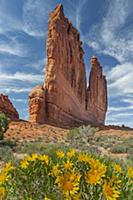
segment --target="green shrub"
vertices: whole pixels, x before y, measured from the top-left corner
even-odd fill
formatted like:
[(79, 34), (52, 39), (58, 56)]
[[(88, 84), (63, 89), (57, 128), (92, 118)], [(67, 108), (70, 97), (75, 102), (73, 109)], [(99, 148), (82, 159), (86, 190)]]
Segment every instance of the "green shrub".
[(5, 147), (0, 147), (0, 161), (8, 162), (10, 160), (14, 163), (18, 162), (17, 161), (17, 160), (13, 154), (13, 152), (11, 148), (7, 146), (3, 146)]
[(3, 140), (4, 136), (4, 134), (8, 128), (9, 122), (9, 120), (4, 113), (0, 112), (0, 140)]
[(91, 125), (85, 126), (84, 125), (82, 126), (81, 127), (70, 130), (68, 134), (68, 137), (67, 137), (71, 146), (76, 148), (77, 149), (83, 150), (87, 149), (90, 145), (92, 141), (94, 138), (95, 133), (99, 130), (98, 129), (90, 126)]
[(112, 147), (110, 150), (112, 153), (131, 153), (129, 154), (133, 153), (133, 139), (131, 138), (127, 138), (129, 139), (125, 139), (125, 141), (120, 142), (122, 143), (116, 144), (113, 146)]

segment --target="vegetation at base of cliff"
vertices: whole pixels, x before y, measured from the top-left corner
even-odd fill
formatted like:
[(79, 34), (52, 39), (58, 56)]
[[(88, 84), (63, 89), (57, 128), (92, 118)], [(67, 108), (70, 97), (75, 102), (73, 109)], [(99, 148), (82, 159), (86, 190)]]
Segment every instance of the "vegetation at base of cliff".
[(30, 154), (35, 153), (39, 154), (42, 153), (52, 155), (55, 150), (59, 148), (66, 148), (64, 149), (72, 148), (96, 155), (106, 155), (110, 157), (116, 155), (117, 159), (122, 160), (128, 163), (133, 164), (133, 137), (125, 138), (124, 138), (119, 135), (118, 136), (114, 135), (101, 135), (103, 136), (98, 135), (98, 129), (90, 126), (81, 126), (83, 127), (75, 128), (73, 129), (68, 132), (68, 136), (58, 141), (58, 138), (52, 137), (55, 139), (50, 142), (47, 141), (47, 138), (40, 139), (33, 141), (27, 141), (23, 140), (20, 142), (14, 140), (10, 141), (5, 139), (0, 141), (0, 161), (5, 161), (7, 162), (11, 157), (11, 159), (15, 164), (16, 160), (16, 156), (17, 154), (17, 158), (26, 154)]
[[(97, 134), (98, 129), (88, 126), (81, 126), (83, 127), (76, 128), (69, 131), (67, 138), (59, 142), (55, 140), (48, 143), (47, 141), (40, 139), (37, 141), (23, 141), (20, 143), (14, 141), (2, 140), (0, 142), (0, 161), (5, 161), (0, 163), (0, 172), (4, 165), (5, 166), (0, 175), (0, 199), (5, 200), (49, 200), (47, 199), (56, 200), (75, 200), (88, 200), (88, 198), (92, 200), (118, 200), (133, 200), (133, 151), (132, 147), (133, 138), (122, 138), (118, 136), (108, 135), (101, 136)], [(110, 156), (118, 153), (126, 153), (128, 157), (124, 158), (120, 157), (116, 159)], [(104, 157), (102, 150), (110, 151), (109, 155)], [(59, 171), (58, 175), (54, 176), (53, 173)], [(65, 189), (69, 189), (74, 188), (71, 192)], [(112, 196), (108, 197), (111, 193), (112, 191)], [(96, 169), (93, 168), (97, 165)], [(73, 177), (70, 176), (73, 174)]]
[(32, 154), (27, 156), (14, 165), (9, 161), (5, 166), (2, 171), (0, 175), (0, 199), (7, 200), (60, 200), (86, 200), (90, 199), (95, 200), (126, 200), (133, 199), (133, 166), (129, 165), (122, 165), (119, 163), (111, 160), (104, 157), (95, 156), (82, 151), (77, 151), (74, 149), (67, 149), (58, 149), (54, 150), (52, 155), (46, 154)]
[(0, 139), (1, 141), (4, 137), (4, 134), (8, 128), (9, 120), (4, 113), (0, 112)]

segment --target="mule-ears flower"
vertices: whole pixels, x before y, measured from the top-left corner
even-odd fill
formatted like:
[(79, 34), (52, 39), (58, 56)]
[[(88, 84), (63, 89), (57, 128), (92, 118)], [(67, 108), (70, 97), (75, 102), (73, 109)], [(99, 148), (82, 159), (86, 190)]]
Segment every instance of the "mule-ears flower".
[(63, 162), (63, 165), (64, 169), (68, 170), (72, 169), (73, 165), (73, 163), (69, 160), (65, 161), (67, 162)]
[(73, 148), (69, 150), (66, 155), (67, 155), (67, 156), (70, 160), (75, 154), (75, 148), (74, 150)]
[(63, 151), (59, 150), (55, 152), (57, 153), (56, 154), (58, 158), (63, 158), (65, 155)]
[(102, 180), (103, 177), (105, 177), (106, 169), (107, 168), (104, 164), (100, 163), (100, 161), (93, 159), (92, 158), (92, 162), (90, 164), (91, 169), (85, 174), (85, 179), (88, 184), (97, 185), (95, 184), (100, 184)]
[(76, 197), (79, 191), (79, 185), (80, 177), (81, 177), (77, 172), (73, 171), (64, 173), (61, 175), (57, 177), (56, 182), (59, 188), (63, 193), (67, 200), (68, 199), (75, 198), (75, 195)]
[(3, 200), (5, 195), (5, 188), (4, 187), (0, 187), (0, 200)]
[(40, 155), (39, 158), (39, 160), (43, 161), (47, 166), (49, 163), (49, 157), (46, 155)]
[(133, 167), (129, 166), (128, 167), (128, 176), (129, 178), (133, 178)]
[(119, 198), (120, 194), (120, 193), (119, 189), (114, 186), (109, 182), (105, 182), (103, 186), (103, 193), (106, 198), (106, 200), (117, 200)]

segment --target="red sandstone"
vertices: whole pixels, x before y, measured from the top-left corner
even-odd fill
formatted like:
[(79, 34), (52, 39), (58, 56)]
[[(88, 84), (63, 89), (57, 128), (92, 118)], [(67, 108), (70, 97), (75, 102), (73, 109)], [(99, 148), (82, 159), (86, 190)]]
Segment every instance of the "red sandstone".
[(8, 96), (1, 94), (0, 95), (0, 111), (4, 113), (6, 113), (4, 114), (12, 120), (18, 120), (19, 119), (19, 115), (17, 111), (9, 99)]
[(89, 86), (87, 89), (85, 66), (83, 58), (84, 52), (82, 47), (82, 43), (78, 32), (64, 15), (63, 11), (63, 7), (60, 3), (50, 15), (48, 26), (47, 41), (46, 45), (47, 55), (47, 60), (45, 78), (45, 82), (43, 86), (38, 86), (32, 90), (29, 95), (30, 101), (29, 100), (30, 110), (30, 122), (39, 123), (45, 123), (52, 124), (58, 126), (66, 126), (71, 127), (78, 126), (85, 123), (104, 124), (107, 107), (107, 85), (105, 76), (103, 75), (102, 68), (96, 57), (92, 57), (91, 66), (91, 70), (89, 82)]

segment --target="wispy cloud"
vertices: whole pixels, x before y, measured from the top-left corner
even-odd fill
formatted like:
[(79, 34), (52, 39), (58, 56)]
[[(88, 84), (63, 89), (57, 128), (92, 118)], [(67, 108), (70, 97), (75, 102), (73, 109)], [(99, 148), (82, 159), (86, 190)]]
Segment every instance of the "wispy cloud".
[[(115, 66), (110, 66), (110, 70), (106, 72), (108, 82), (109, 98), (115, 97), (115, 103), (118, 101), (118, 107), (112, 106), (113, 101), (110, 101), (109, 111), (108, 113), (106, 123), (112, 120), (116, 121), (120, 123), (127, 121), (126, 118), (131, 118), (132, 114), (128, 112), (132, 111), (132, 105), (129, 104), (125, 106), (123, 101), (123, 106), (119, 104), (119, 103), (124, 95), (125, 102), (129, 95), (133, 96), (133, 55), (133, 24), (131, 20), (133, 13), (132, 6), (133, 8), (133, 1), (131, 0), (123, 1), (125, 0), (117, 0), (108, 2), (108, 6), (105, 13), (103, 13), (103, 18), (100, 20), (90, 28), (89, 33), (84, 34), (84, 42), (88, 44), (94, 50), (98, 53), (110, 56), (116, 59), (120, 63)], [(113, 115), (115, 111), (115, 120)], [(127, 113), (123, 114), (124, 113), (127, 109)]]
[(1, 0), (0, 3), (0, 34), (4, 34), (9, 32), (12, 31), (16, 31), (21, 29), (22, 27), (22, 22), (14, 13), (12, 9), (8, 9), (11, 7), (8, 7), (8, 2), (9, 4), (8, 0)]
[(41, 72), (42, 67), (43, 68), (43, 72), (44, 71), (46, 63), (46, 58), (41, 58), (43, 59), (40, 59), (34, 62), (30, 62), (25, 64), (25, 67), (29, 67), (35, 69), (36, 69)]
[(27, 103), (28, 99), (18, 99), (13, 98), (11, 99), (13, 102), (22, 103)]
[(8, 94), (13, 93), (27, 93), (31, 91), (33, 89), (31, 88), (24, 88), (20, 87), (22, 88), (16, 87), (9, 87), (7, 88), (0, 88), (0, 93)]
[(0, 73), (0, 93), (4, 93), (8, 94), (13, 93), (26, 93), (30, 92), (35, 85), (38, 85), (43, 84), (43, 79), (44, 81), (43, 73), (42, 75), (38, 74), (30, 74), (18, 72), (14, 73), (16, 74)]
[(29, 74), (18, 72), (14, 73), (16, 74), (12, 74), (2, 73), (0, 75), (0, 83), (3, 81), (8, 81), (8, 82), (12, 80), (21, 81), (35, 83), (39, 83), (44, 80), (42, 79), (44, 78), (43, 75), (37, 74)]
[(49, 14), (52, 10), (58, 1), (40, 0), (34, 0), (34, 3), (33, 0), (26, 0), (23, 6), (23, 30), (28, 34), (32, 36), (39, 37), (43, 37), (47, 30), (47, 23)]
[(109, 108), (109, 112), (115, 112), (113, 111), (120, 112), (127, 111), (133, 109), (133, 106), (129, 106), (117, 107), (110, 106)]
[(109, 86), (108, 85), (109, 89), (109, 92), (110, 96), (119, 96), (132, 94), (133, 96), (133, 80), (132, 82), (133, 76), (133, 63), (123, 63), (125, 64), (120, 64), (115, 66), (112, 70), (107, 73), (108, 82)]
[(15, 38), (10, 39), (8, 38), (9, 41), (1, 40), (0, 43), (0, 53), (7, 54), (9, 54), (21, 57), (26, 57), (28, 53), (28, 51), (26, 47), (23, 43), (18, 42)]
[(114, 1), (110, 1), (109, 4), (107, 11), (101, 22), (93, 26), (92, 27), (87, 35), (85, 35), (85, 39), (91, 47), (97, 51), (114, 57), (120, 62), (128, 62), (132, 59), (133, 47), (133, 24), (131, 25), (130, 26), (130, 30), (128, 24), (127, 26), (125, 25), (129, 23), (131, 17), (133, 13), (132, 6), (133, 8), (133, 1), (131, 0), (123, 1), (125, 0), (118, 0)]

